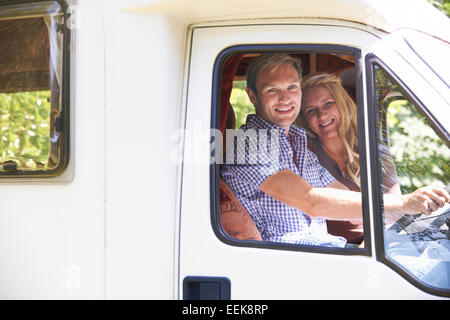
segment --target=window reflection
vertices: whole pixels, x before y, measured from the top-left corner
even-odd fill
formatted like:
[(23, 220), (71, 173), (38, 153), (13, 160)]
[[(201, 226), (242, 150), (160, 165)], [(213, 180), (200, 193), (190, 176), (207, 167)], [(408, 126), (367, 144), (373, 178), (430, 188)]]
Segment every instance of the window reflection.
[[(414, 192), (418, 187), (428, 186), (447, 187), (450, 182), (450, 150), (441, 138), (436, 134), (429, 121), (422, 113), (420, 109), (393, 78), (376, 63), (374, 69), (376, 92), (376, 98), (379, 114), (378, 126), (379, 138), (380, 161), (382, 168), (382, 186), (383, 192), (389, 192), (389, 187), (395, 179), (398, 183), (399, 191), (404, 194)], [(430, 214), (404, 215), (393, 224), (389, 224), (384, 220), (384, 235), (385, 253), (388, 258), (405, 269), (413, 276), (427, 285), (440, 289), (450, 289), (450, 204), (443, 207)], [(388, 175), (386, 169), (391, 158), (395, 169)], [(390, 159), (386, 159), (386, 152), (382, 150), (389, 150)]]
[(26, 172), (36, 172), (47, 173), (58, 170), (63, 164), (64, 148), (61, 137), (64, 136), (62, 122), (64, 105), (63, 101), (63, 70), (64, 18), (61, 6), (55, 0), (35, 3), (4, 5), (0, 11), (0, 143), (0, 175), (7, 175)]

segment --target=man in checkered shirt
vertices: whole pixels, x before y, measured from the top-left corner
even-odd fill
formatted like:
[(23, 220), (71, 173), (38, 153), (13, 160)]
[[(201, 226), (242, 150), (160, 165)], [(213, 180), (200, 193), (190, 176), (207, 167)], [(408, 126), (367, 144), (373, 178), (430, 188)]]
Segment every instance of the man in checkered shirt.
[[(283, 242), (307, 245), (343, 247), (347, 244), (344, 238), (328, 234), (325, 219), (362, 219), (361, 194), (348, 190), (320, 165), (315, 155), (307, 149), (307, 141), (305, 130), (293, 124), (301, 109), (301, 81), (302, 75), (300, 62), (286, 54), (263, 54), (253, 60), (249, 67), (247, 78), (247, 94), (255, 107), (256, 115), (249, 115), (246, 122), (231, 140), (227, 138), (227, 157), (221, 175), (250, 214), (265, 241)], [(424, 200), (407, 195), (384, 197), (385, 211), (400, 216), (405, 213), (423, 212)], [(444, 202), (438, 195), (427, 192), (427, 196), (440, 206), (450, 199), (444, 195)]]

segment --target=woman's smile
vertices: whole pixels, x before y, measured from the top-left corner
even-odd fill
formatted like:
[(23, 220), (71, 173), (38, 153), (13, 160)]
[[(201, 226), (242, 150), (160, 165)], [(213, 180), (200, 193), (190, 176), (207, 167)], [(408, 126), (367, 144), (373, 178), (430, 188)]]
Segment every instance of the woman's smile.
[(319, 124), (320, 127), (323, 128), (324, 128), (332, 124), (333, 122), (334, 124), (335, 119), (331, 119), (331, 120), (326, 122), (326, 123)]

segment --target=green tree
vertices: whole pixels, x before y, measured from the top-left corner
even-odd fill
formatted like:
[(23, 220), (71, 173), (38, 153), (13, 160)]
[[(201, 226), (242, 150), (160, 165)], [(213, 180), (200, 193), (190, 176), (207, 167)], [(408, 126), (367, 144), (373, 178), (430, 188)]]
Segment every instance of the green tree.
[(391, 152), (394, 158), (396, 164), (397, 174), (403, 191), (408, 193), (427, 185), (443, 186), (450, 182), (450, 150), (428, 124), (424, 116), (417, 111), (415, 107), (406, 100), (396, 100), (389, 104), (387, 118), (389, 127), (391, 146)]
[(432, 128), (426, 118), (393, 78), (379, 66), (375, 65), (376, 98), (379, 111), (379, 120), (378, 124), (381, 143), (389, 146), (390, 152), (395, 163), (398, 179), (403, 193), (410, 193), (423, 186), (432, 185), (442, 187), (450, 183), (450, 150)]
[(428, 2), (441, 11), (449, 17), (450, 17), (450, 0), (428, 0)]
[(253, 105), (249, 99), (247, 94), (245, 90), (246, 85), (246, 81), (233, 81), (233, 87), (230, 99), (231, 104), (235, 113), (236, 119), (236, 129), (238, 129), (246, 122), (246, 118), (248, 114), (255, 113), (255, 109)]
[(0, 94), (0, 128), (1, 132), (0, 151), (0, 162), (3, 163), (9, 160), (13, 160), (18, 164), (18, 168), (24, 170), (30, 170), (38, 168), (45, 168), (48, 162), (50, 150), (50, 91), (39, 91), (35, 92), (28, 92), (5, 94)]

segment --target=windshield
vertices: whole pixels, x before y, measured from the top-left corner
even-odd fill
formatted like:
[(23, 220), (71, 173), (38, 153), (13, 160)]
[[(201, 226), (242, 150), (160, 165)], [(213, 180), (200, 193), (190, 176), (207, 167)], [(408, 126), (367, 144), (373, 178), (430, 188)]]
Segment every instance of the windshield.
[[(381, 186), (384, 194), (389, 193), (408, 195), (420, 193), (430, 187), (449, 190), (450, 184), (450, 143), (439, 135), (437, 130), (420, 105), (406, 91), (403, 85), (393, 78), (391, 74), (376, 62), (373, 66), (376, 92), (376, 102), (378, 109), (379, 154), (381, 170)], [(433, 213), (428, 211), (417, 214), (409, 214), (384, 212), (384, 227), (383, 231), (385, 255), (392, 262), (421, 283), (433, 289), (448, 292), (450, 287), (450, 203), (439, 209), (435, 208)]]

